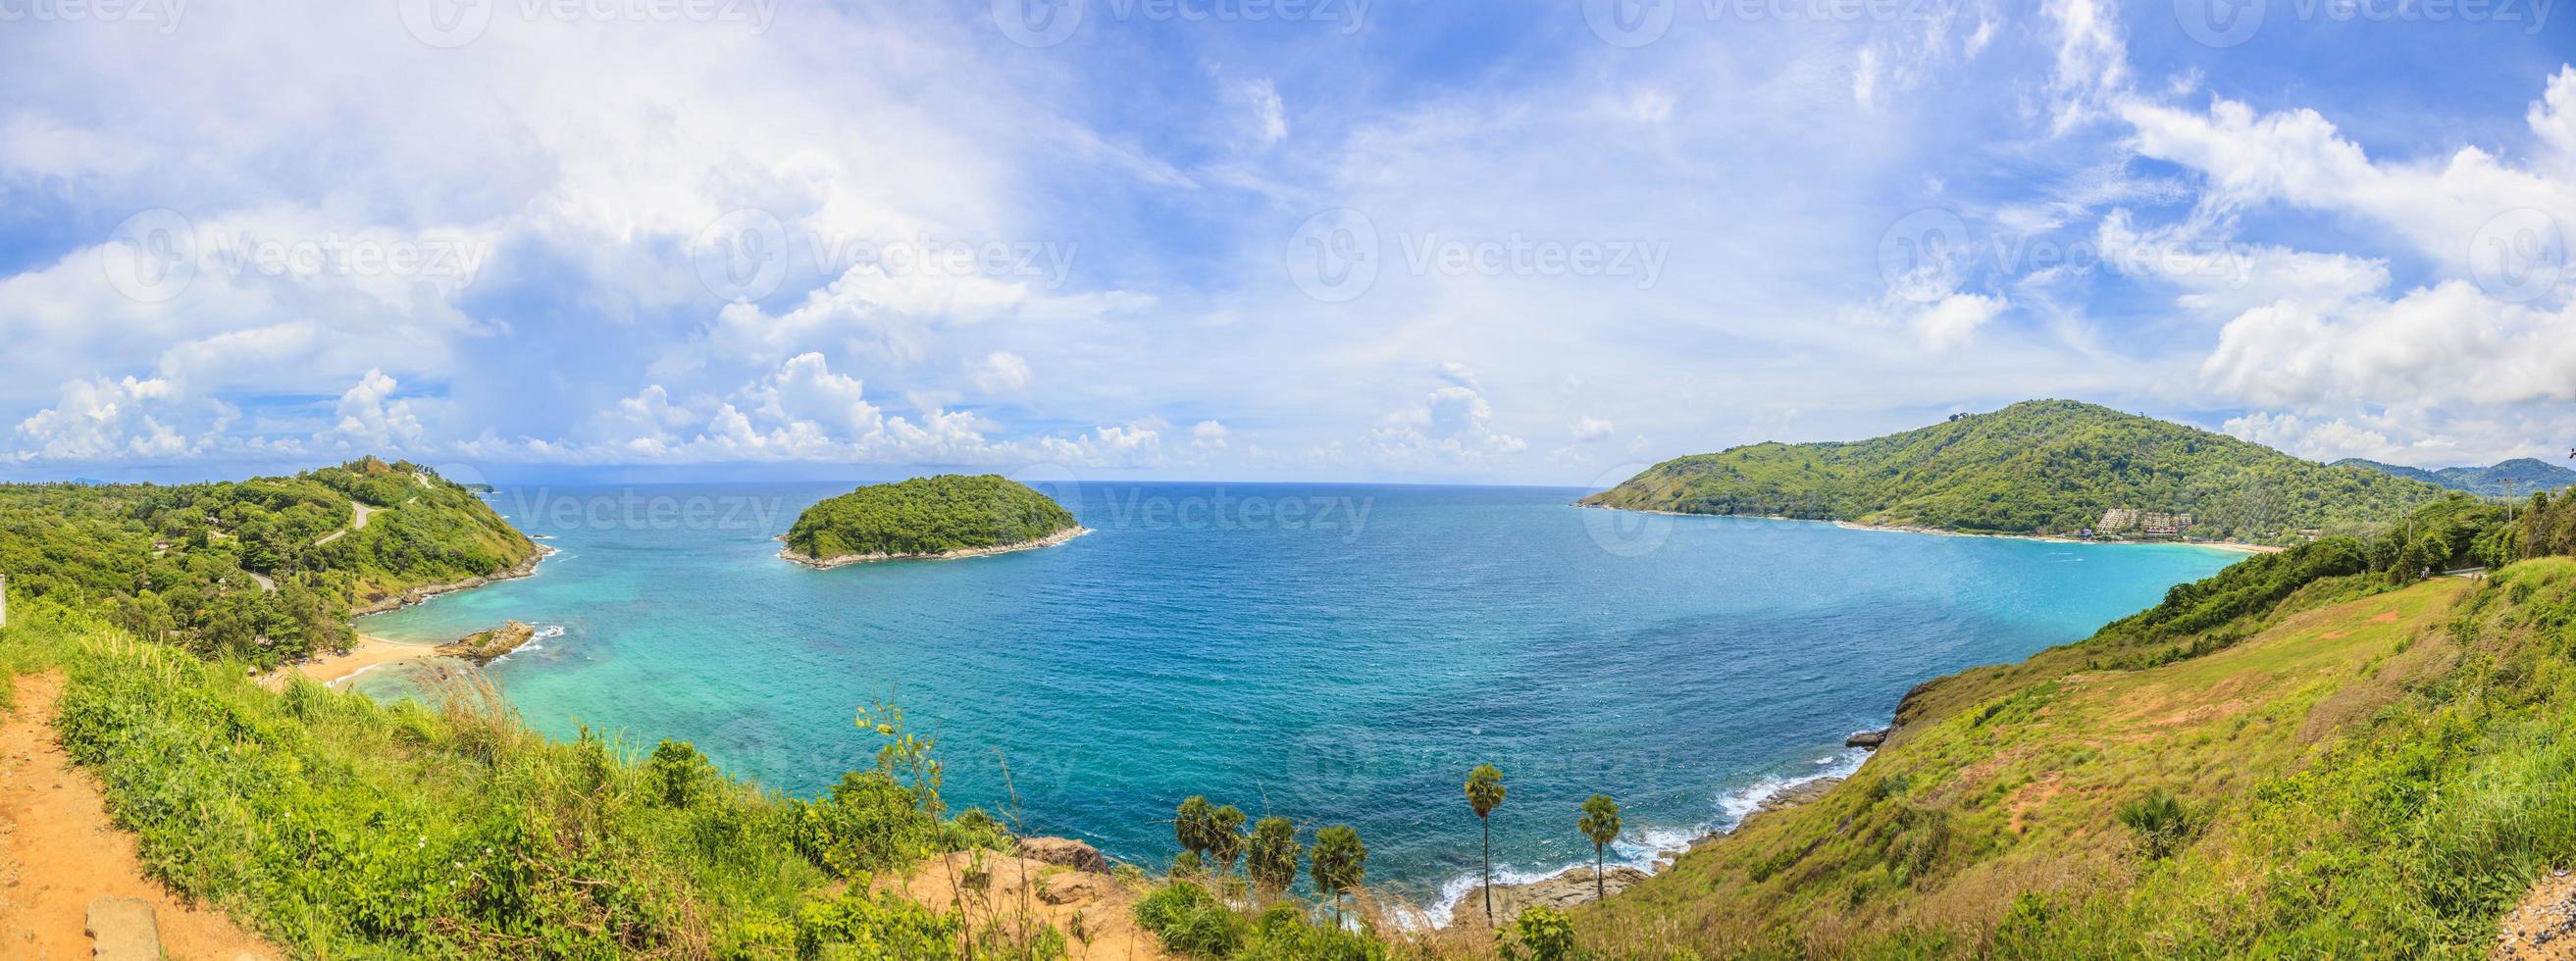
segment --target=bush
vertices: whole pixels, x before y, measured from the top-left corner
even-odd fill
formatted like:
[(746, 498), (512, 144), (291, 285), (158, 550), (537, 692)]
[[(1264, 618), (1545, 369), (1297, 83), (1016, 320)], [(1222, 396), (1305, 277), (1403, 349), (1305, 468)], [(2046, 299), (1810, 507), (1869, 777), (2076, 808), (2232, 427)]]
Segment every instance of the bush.
[(1572, 919), (1561, 911), (1543, 907), (1532, 907), (1521, 912), (1515, 920), (1509, 935), (1518, 943), (1503, 945), (1506, 957), (1524, 957), (1537, 961), (1564, 961), (1575, 957), (1575, 933)]
[(2152, 860), (2162, 860), (2189, 843), (2197, 830), (2196, 817), (2172, 791), (2159, 788), (2144, 797), (2124, 804), (2116, 816), (2137, 835), (2143, 852)]
[(1136, 915), (1139, 925), (1160, 937), (1170, 950), (1205, 958), (1221, 958), (1231, 955), (1243, 945), (1246, 925), (1239, 915), (1199, 884), (1178, 880), (1154, 891), (1137, 904)]

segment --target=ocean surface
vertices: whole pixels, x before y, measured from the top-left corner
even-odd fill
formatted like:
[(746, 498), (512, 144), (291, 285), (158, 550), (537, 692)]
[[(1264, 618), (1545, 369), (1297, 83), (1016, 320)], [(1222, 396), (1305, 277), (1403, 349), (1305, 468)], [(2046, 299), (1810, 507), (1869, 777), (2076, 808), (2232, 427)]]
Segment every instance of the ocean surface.
[[(1634, 864), (1736, 820), (1779, 785), (1857, 766), (1845, 736), (1882, 726), (1911, 684), (1972, 665), (2017, 659), (2154, 603), (2169, 585), (2211, 574), (2240, 556), (2197, 547), (2086, 545), (1844, 529), (1827, 523), (1650, 515), (1572, 507), (1581, 490), (1479, 487), (1065, 483), (1048, 489), (1096, 531), (1059, 547), (963, 560), (869, 564), (816, 572), (775, 558), (776, 540), (802, 509), (846, 484), (503, 488), (488, 501), (558, 553), (531, 576), (362, 620), (361, 629), (396, 641), (436, 643), (517, 618), (541, 627), (540, 640), (491, 668), (507, 697), (537, 730), (568, 739), (583, 725), (617, 731), (639, 750), (664, 737), (691, 740), (730, 771), (805, 796), (872, 762), (878, 739), (852, 724), (858, 707), (890, 701), (938, 741), (951, 806), (1016, 811), (1029, 832), (1087, 838), (1112, 856), (1158, 866), (1174, 853), (1172, 807), (1192, 793), (1314, 827), (1348, 822), (1368, 845), (1367, 878), (1428, 906), (1461, 892), (1475, 869), (1479, 831), (1461, 790), (1472, 765), (1498, 764), (1510, 790), (1493, 823), (1497, 873), (1520, 880), (1591, 860), (1575, 825), (1581, 800), (1598, 791), (1620, 800), (1628, 829), (1613, 855)], [(406, 688), (399, 666), (351, 682), (382, 696)]]

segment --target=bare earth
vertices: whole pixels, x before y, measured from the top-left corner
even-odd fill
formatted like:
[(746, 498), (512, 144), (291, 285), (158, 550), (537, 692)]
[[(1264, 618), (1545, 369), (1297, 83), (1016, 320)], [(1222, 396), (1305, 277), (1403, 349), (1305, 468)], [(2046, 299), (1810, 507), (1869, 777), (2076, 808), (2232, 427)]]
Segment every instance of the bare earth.
[[(1082, 872), (1031, 859), (988, 852), (978, 854), (954, 853), (922, 861), (908, 878), (886, 878), (877, 883), (935, 911), (961, 907), (978, 930), (996, 926), (1006, 933), (1035, 932), (1038, 925), (1051, 925), (1066, 934), (1067, 957), (1073, 961), (1154, 961), (1169, 958), (1158, 938), (1138, 927), (1133, 916), (1138, 894), (1106, 874)], [(964, 881), (978, 864), (990, 874), (979, 888)]]
[(284, 953), (242, 929), (219, 911), (193, 907), (144, 874), (130, 836), (111, 827), (98, 789), (88, 773), (75, 770), (58, 745), (48, 724), (64, 681), (58, 673), (15, 677), (16, 709), (0, 727), (0, 954), (2, 957), (63, 961), (90, 958), (92, 945), (84, 930), (90, 902), (103, 897), (136, 897), (152, 904), (164, 952), (174, 959), (281, 958)]
[(2563, 870), (2546, 872), (2527, 897), (2504, 921), (2498, 943), (2490, 955), (2497, 961), (2562, 961), (2576, 958), (2576, 875)]

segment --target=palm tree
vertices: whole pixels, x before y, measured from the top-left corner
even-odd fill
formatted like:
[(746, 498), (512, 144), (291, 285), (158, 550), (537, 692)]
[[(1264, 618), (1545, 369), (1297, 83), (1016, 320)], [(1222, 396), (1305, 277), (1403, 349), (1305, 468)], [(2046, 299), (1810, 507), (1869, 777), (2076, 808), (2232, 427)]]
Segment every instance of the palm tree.
[(1283, 891), (1296, 879), (1301, 848), (1295, 837), (1294, 826), (1288, 818), (1273, 815), (1263, 818), (1256, 825), (1249, 840), (1246, 870), (1257, 889), (1275, 895)]
[(1489, 925), (1493, 924), (1490, 839), (1490, 815), (1505, 799), (1506, 793), (1501, 772), (1493, 764), (1478, 765), (1471, 771), (1465, 784), (1465, 793), (1473, 811), (1483, 824), (1484, 855), (1483, 860), (1484, 903)]
[(1176, 841), (1184, 851), (1196, 856), (1189, 860), (1195, 861), (1204, 857), (1211, 846), (1209, 836), (1213, 809), (1205, 797), (1193, 795), (1184, 800), (1177, 808), (1174, 829)]
[(1578, 822), (1578, 829), (1596, 844), (1596, 900), (1606, 899), (1606, 883), (1603, 876), (1607, 845), (1619, 835), (1622, 827), (1619, 805), (1607, 794), (1594, 794), (1581, 805), (1582, 815)]
[(1241, 830), (1246, 821), (1246, 814), (1231, 804), (1215, 808), (1208, 816), (1206, 836), (1202, 839), (1207, 843), (1209, 854), (1221, 865), (1221, 873), (1230, 874), (1236, 862), (1244, 852), (1246, 840)]
[(1332, 898), (1338, 925), (1342, 917), (1342, 898), (1357, 889), (1364, 879), (1367, 851), (1353, 828), (1344, 824), (1319, 829), (1310, 857), (1310, 872), (1320, 892)]

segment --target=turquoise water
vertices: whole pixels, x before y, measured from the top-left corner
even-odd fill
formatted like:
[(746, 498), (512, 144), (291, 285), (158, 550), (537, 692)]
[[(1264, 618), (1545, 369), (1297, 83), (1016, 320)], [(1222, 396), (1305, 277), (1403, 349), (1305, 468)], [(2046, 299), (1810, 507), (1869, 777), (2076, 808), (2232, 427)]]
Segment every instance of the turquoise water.
[[(1639, 862), (1708, 828), (1730, 826), (1765, 789), (1857, 764), (1841, 740), (1884, 723), (1910, 684), (1968, 666), (2023, 657), (2153, 603), (2169, 585), (2211, 574), (2236, 556), (2193, 547), (2081, 545), (1850, 530), (1819, 523), (1632, 514), (1570, 507), (1576, 490), (1395, 486), (1158, 484), (1068, 486), (1056, 493), (1096, 532), (1055, 548), (973, 559), (808, 570), (774, 558), (776, 536), (804, 506), (847, 488), (831, 485), (503, 489), (493, 505), (560, 551), (536, 575), (365, 620), (364, 630), (398, 640), (443, 642), (512, 617), (560, 631), (492, 668), (507, 696), (538, 730), (569, 738), (581, 723), (625, 732), (630, 740), (691, 739), (729, 770), (808, 795), (872, 759), (875, 742), (851, 724), (855, 707), (892, 699), (939, 739), (952, 804), (1007, 807), (1002, 760), (1030, 831), (1087, 838), (1115, 857), (1157, 864), (1171, 855), (1170, 809), (1190, 793), (1316, 826), (1350, 822), (1370, 846), (1369, 879), (1430, 902), (1473, 870), (1478, 831), (1459, 788), (1469, 767), (1488, 761), (1504, 769), (1511, 794), (1494, 819), (1496, 862), (1515, 876), (1543, 874), (1591, 857), (1573, 826), (1582, 797), (1607, 791), (1627, 809), (1620, 857)], [(361, 688), (400, 689), (391, 670), (360, 678)]]

